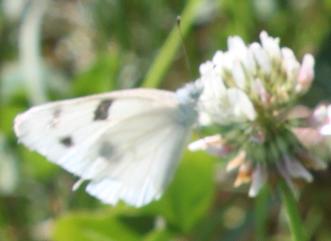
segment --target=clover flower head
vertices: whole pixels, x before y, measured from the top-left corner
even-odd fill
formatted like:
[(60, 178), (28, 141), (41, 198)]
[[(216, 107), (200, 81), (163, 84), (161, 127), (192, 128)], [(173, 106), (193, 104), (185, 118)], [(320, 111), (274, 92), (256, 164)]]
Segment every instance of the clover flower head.
[(207, 137), (190, 144), (189, 149), (193, 150), (204, 150), (215, 155), (225, 157), (232, 157), (227, 166), (227, 171), (239, 170), (234, 185), (239, 186), (246, 183), (250, 183), (249, 196), (256, 196), (263, 185), (267, 183), (273, 185), (280, 179), (285, 179), (289, 186), (295, 189), (295, 181), (301, 179), (310, 182), (314, 179), (308, 170), (325, 168), (325, 164), (312, 154), (309, 149), (302, 140), (303, 128), (315, 131), (319, 137), (331, 134), (331, 106), (320, 107), (313, 111), (309, 111), (303, 116), (293, 115), (293, 110), (299, 100), (309, 89), (314, 78), (314, 57), (309, 54), (304, 55), (301, 64), (297, 59), (292, 50), (286, 47), (281, 47), (279, 38), (272, 38), (263, 30), (260, 34), (260, 42), (255, 42), (247, 45), (239, 36), (228, 37), (228, 51), (217, 51), (211, 60), (207, 61), (200, 66), (200, 77), (197, 81), (201, 82), (203, 89), (199, 102), (199, 107), (202, 125), (216, 125), (219, 129), (219, 134)]

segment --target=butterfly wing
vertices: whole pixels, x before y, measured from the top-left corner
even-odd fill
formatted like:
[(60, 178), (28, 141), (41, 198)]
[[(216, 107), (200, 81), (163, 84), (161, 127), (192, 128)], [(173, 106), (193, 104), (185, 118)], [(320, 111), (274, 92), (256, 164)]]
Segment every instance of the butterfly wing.
[(50, 161), (54, 162), (83, 179), (90, 180), (87, 191), (105, 202), (114, 204), (121, 199), (135, 206), (139, 206), (159, 197), (176, 164), (186, 139), (190, 131), (191, 124), (185, 120), (174, 93), (156, 90), (137, 89), (132, 90), (112, 92), (108, 94), (98, 95), (51, 103), (35, 107), (20, 115), (15, 120), (15, 131), (20, 141), (30, 148), (46, 156)]
[(148, 203), (154, 199), (159, 198), (168, 182), (172, 176), (181, 154), (187, 139), (191, 131), (190, 126), (184, 125), (178, 121), (178, 114), (172, 109), (161, 109), (137, 116), (133, 119), (128, 119), (122, 122), (116, 127), (109, 129), (101, 139), (101, 146), (108, 146), (107, 151), (97, 156), (103, 156), (98, 160), (100, 164), (104, 166), (103, 173), (99, 173), (95, 179), (87, 186), (87, 191), (107, 203), (116, 203), (121, 199), (135, 206), (140, 206)]

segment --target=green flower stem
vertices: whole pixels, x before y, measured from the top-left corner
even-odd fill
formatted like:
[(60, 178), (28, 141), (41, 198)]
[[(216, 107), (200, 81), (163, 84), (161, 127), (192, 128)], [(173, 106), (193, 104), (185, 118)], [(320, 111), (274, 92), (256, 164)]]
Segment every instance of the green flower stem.
[[(168, 69), (172, 61), (173, 60), (182, 40), (177, 26), (174, 26), (170, 34), (160, 50), (160, 51), (149, 70), (143, 83), (142, 86), (147, 87), (152, 87), (154, 88), (159, 86), (165, 73)], [(185, 37), (193, 23), (195, 19), (197, 11), (200, 5), (203, 0), (189, 0), (186, 5), (181, 16), (181, 33), (183, 38)]]
[(270, 195), (267, 184), (261, 190), (255, 200), (255, 211), (256, 219), (255, 217), (256, 231), (256, 240), (266, 240), (267, 223), (268, 213), (268, 209), (269, 195)]
[(290, 229), (292, 236), (292, 240), (295, 241), (305, 241), (306, 237), (304, 233), (304, 228), (300, 217), (299, 212), (297, 205), (297, 203), (293, 194), (293, 193), (288, 186), (283, 180), (279, 185), (280, 187), (283, 205), (285, 205), (285, 207), (289, 224)]

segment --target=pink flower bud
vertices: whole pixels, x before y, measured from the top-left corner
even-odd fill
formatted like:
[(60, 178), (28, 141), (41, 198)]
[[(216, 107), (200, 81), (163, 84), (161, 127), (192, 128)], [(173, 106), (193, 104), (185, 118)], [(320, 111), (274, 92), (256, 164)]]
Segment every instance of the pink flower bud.
[(303, 59), (303, 61), (298, 74), (296, 90), (299, 92), (304, 92), (308, 90), (314, 78), (314, 66), (315, 62), (313, 56), (309, 54), (306, 54)]

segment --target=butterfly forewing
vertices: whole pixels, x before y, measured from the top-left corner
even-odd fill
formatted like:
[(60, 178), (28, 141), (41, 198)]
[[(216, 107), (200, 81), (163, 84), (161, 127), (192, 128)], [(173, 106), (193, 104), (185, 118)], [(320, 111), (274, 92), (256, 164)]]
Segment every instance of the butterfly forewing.
[[(15, 131), (20, 141), (32, 149), (37, 151), (48, 157), (52, 161), (56, 162), (73, 148), (80, 145), (85, 142), (102, 129), (107, 127), (130, 116), (133, 116), (163, 105), (174, 105), (174, 99), (171, 92), (151, 90), (132, 90), (112, 92), (109, 94), (104, 94), (64, 101), (60, 101), (35, 107), (20, 115), (15, 120)], [(158, 97), (162, 98), (164, 101), (158, 101)]]

